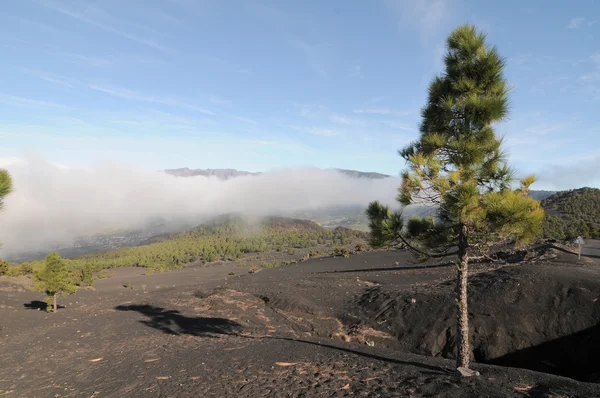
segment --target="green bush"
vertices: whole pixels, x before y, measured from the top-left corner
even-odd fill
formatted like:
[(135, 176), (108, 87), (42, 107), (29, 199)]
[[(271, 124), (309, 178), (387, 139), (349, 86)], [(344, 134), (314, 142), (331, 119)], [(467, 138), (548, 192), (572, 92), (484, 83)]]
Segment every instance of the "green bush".
[(333, 252), (334, 256), (343, 256), (345, 257), (349, 255), (350, 253), (348, 249), (342, 246), (338, 246), (334, 248)]
[(90, 263), (86, 263), (83, 267), (81, 271), (81, 285), (89, 287), (93, 286), (94, 281), (93, 268), (91, 264)]
[(10, 269), (9, 263), (1, 259), (0, 260), (0, 276), (7, 275)]

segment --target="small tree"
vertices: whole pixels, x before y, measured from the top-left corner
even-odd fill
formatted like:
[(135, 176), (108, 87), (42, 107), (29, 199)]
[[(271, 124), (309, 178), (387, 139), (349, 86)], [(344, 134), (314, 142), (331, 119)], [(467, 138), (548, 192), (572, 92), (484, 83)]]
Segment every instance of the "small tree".
[(366, 212), (370, 220), (371, 244), (375, 246), (402, 244), (423, 258), (453, 254), (458, 254), (456, 295), (457, 311), (457, 369), (464, 375), (476, 374), (470, 368), (469, 325), (467, 303), (467, 283), (469, 258), (486, 254), (493, 244), (515, 242), (517, 246), (533, 241), (541, 231), (543, 211), (537, 201), (527, 196), (529, 187), (536, 179), (532, 176), (522, 179), (520, 188), (514, 191), (511, 187), (513, 176), (501, 149), (502, 140), (495, 135), (493, 123), (504, 119), (508, 111), (508, 90), (503, 75), (504, 61), (495, 49), (486, 46), (485, 35), (469, 24), (454, 29), (447, 40), (446, 69), (444, 74), (435, 78), (430, 84), (428, 101), (422, 112), (420, 139), (398, 152), (406, 160), (408, 168), (402, 174), (402, 182), (397, 199), (402, 204), (420, 203), (432, 205), (436, 210), (435, 217), (413, 217), (406, 223), (400, 212), (394, 212), (377, 202), (372, 202)]
[(12, 180), (10, 174), (5, 169), (0, 169), (0, 210), (3, 210), (4, 200), (5, 197), (12, 192)]
[(36, 288), (46, 294), (46, 300), (49, 307), (51, 304), (53, 312), (57, 312), (57, 296), (61, 295), (66, 296), (77, 292), (77, 287), (74, 283), (72, 275), (67, 268), (64, 259), (57, 253), (49, 253), (45, 260), (45, 267), (34, 274)]

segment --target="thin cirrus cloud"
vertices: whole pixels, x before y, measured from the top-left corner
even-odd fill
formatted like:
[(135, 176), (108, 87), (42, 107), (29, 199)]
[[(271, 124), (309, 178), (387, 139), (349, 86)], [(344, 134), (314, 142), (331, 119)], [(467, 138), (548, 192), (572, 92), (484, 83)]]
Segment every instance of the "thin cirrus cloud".
[(330, 120), (333, 122), (340, 124), (351, 126), (362, 126), (366, 123), (364, 121), (359, 119), (346, 116), (342, 115), (334, 114), (330, 116)]
[(571, 19), (567, 27), (569, 29), (578, 29), (582, 26), (585, 21), (585, 18), (581, 17), (576, 17)]
[(322, 77), (326, 77), (327, 73), (324, 59), (320, 51), (319, 46), (311, 44), (303, 40), (299, 39), (296, 39), (291, 41), (292, 46), (300, 50), (303, 54), (309, 67), (317, 74)]
[(35, 108), (50, 108), (56, 110), (65, 110), (72, 108), (66, 105), (53, 102), (40, 100), (17, 96), (2, 94), (0, 94), (0, 103), (12, 106), (19, 106)]
[(337, 136), (341, 135), (341, 132), (337, 130), (326, 128), (319, 128), (316, 127), (308, 129), (308, 132), (313, 135), (325, 137), (330, 137)]
[(113, 61), (103, 58), (89, 56), (85, 55), (77, 54), (68, 54), (69, 58), (78, 63), (89, 67), (98, 68), (108, 68), (113, 65)]
[(415, 28), (419, 31), (422, 41), (427, 41), (434, 36), (442, 31), (446, 23), (453, 17), (460, 2), (459, 0), (436, 0), (424, 1), (402, 0), (387, 0), (386, 2), (389, 8), (399, 16), (399, 22), (401, 27), (408, 27)]
[(167, 48), (155, 41), (130, 32), (117, 25), (126, 25), (141, 30), (141, 29), (158, 33), (144, 26), (117, 19), (108, 13), (94, 6), (88, 5), (83, 12), (79, 12), (71, 8), (65, 6), (65, 3), (61, 2), (43, 1), (43, 5), (61, 14), (71, 17), (89, 25), (97, 27), (111, 33), (121, 36), (130, 40), (156, 49), (161, 51), (166, 52)]
[(198, 106), (185, 99), (179, 98), (161, 97), (143, 94), (135, 91), (110, 85), (90, 84), (87, 86), (93, 90), (99, 91), (115, 97), (129, 100), (145, 102), (170, 106), (192, 110), (207, 115), (214, 115), (214, 112), (211, 111)]
[(366, 114), (386, 116), (408, 116), (412, 114), (412, 111), (405, 111), (395, 110), (390, 108), (378, 107), (372, 107), (368, 108), (357, 109), (353, 110), (353, 113), (360, 114)]

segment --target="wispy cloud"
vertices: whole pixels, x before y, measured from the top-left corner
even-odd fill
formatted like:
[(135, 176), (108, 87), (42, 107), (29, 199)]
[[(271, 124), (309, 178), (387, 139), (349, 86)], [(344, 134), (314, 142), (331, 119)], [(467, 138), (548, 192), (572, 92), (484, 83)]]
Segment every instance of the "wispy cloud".
[(319, 46), (310, 44), (303, 40), (299, 39), (291, 40), (292, 45), (296, 48), (300, 50), (303, 54), (310, 68), (320, 76), (325, 78), (327, 75), (324, 59), (319, 48)]
[(41, 71), (28, 69), (23, 69), (24, 72), (52, 84), (60, 86), (67, 89), (74, 89), (75, 85), (73, 84), (67, 79), (63, 77)]
[(108, 68), (113, 65), (113, 61), (103, 58), (96, 57), (78, 54), (68, 54), (68, 57), (72, 59), (76, 62), (84, 65), (89, 67), (98, 68)]
[(408, 124), (394, 121), (382, 121), (381, 123), (392, 128), (393, 129), (402, 130), (407, 132), (414, 133), (418, 131), (418, 126), (412, 126)]
[(214, 104), (217, 105), (228, 105), (232, 104), (232, 100), (220, 98), (216, 96), (211, 95), (210, 97), (209, 95), (209, 101)]
[(330, 120), (333, 122), (340, 124), (352, 126), (362, 126), (366, 123), (364, 121), (359, 119), (346, 116), (337, 114), (334, 114), (330, 116)]
[(585, 21), (585, 18), (583, 17), (574, 17), (576, 18), (572, 18), (567, 26), (568, 29), (578, 29), (582, 26)]
[(585, 74), (580, 76), (579, 80), (580, 80), (586, 83), (595, 82), (600, 81), (600, 53), (598, 53), (593, 55), (589, 58), (593, 66), (593, 70)]
[(118, 19), (106, 12), (94, 6), (87, 5), (83, 12), (79, 12), (66, 6), (64, 2), (42, 1), (43, 5), (59, 13), (76, 19), (84, 23), (97, 27), (106, 31), (126, 38), (130, 40), (156, 49), (162, 51), (167, 51), (167, 48), (157, 42), (137, 34), (132, 33), (123, 29), (122, 26), (127, 25), (138, 29), (142, 29), (156, 33), (152, 29), (142, 25), (136, 24)]
[(555, 132), (560, 131), (567, 126), (560, 124), (539, 124), (537, 125), (531, 126), (526, 128), (525, 131), (531, 133), (538, 135), (547, 135)]
[(28, 107), (41, 108), (49, 108), (57, 110), (60, 109), (64, 110), (71, 109), (71, 107), (63, 104), (59, 104), (54, 102), (45, 101), (23, 97), (1, 94), (0, 95), (0, 103), (7, 105), (12, 105)]
[(325, 137), (329, 137), (338, 136), (342, 134), (340, 131), (335, 130), (327, 128), (311, 128), (307, 131), (312, 134)]
[(49, 25), (44, 23), (14, 15), (9, 15), (2, 13), (3, 15), (7, 16), (11, 19), (18, 21), (20, 25), (28, 25), (35, 28), (37, 30), (41, 30), (45, 32), (54, 34), (58, 33), (62, 33), (64, 32), (54, 26)]
[(294, 107), (299, 110), (299, 115), (304, 118), (309, 119), (317, 119), (321, 118), (326, 114), (327, 108), (326, 106), (319, 104), (294, 104)]
[(103, 92), (112, 96), (129, 100), (139, 101), (170, 106), (192, 110), (207, 115), (214, 115), (214, 112), (203, 108), (191, 102), (190, 100), (177, 97), (168, 97), (147, 95), (131, 90), (110, 85), (93, 84), (89, 84), (88, 87), (93, 90)]
[(239, 116), (234, 116), (236, 115), (232, 116), (234, 119), (256, 126), (260, 124), (255, 120), (250, 118)]
[(600, 155), (597, 154), (588, 156), (578, 156), (576, 161), (561, 165), (552, 165), (545, 167), (539, 175), (539, 182), (548, 184), (557, 189), (569, 189), (578, 188), (584, 186), (592, 186), (600, 184), (600, 179), (597, 173), (590, 172), (590, 170), (596, 170), (600, 169)]
[(392, 116), (400, 116), (398, 117), (407, 116), (413, 114), (413, 111), (405, 111), (395, 110), (390, 108), (380, 107), (373, 107), (369, 108), (356, 109), (352, 111), (355, 113), (358, 114), (369, 114), (373, 115)]
[(387, 0), (386, 2), (391, 9), (399, 16), (401, 27), (408, 27), (416, 29), (420, 32), (421, 38), (426, 41), (444, 29), (446, 23), (453, 15), (459, 1), (455, 0), (422, 0), (418, 1), (408, 0)]

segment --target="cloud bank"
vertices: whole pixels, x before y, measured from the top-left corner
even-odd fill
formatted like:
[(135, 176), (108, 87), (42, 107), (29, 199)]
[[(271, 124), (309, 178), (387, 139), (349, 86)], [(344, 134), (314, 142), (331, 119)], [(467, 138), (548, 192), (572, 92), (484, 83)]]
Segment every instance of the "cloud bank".
[(555, 165), (547, 168), (539, 174), (538, 182), (559, 190), (580, 188), (585, 186), (592, 187), (600, 187), (600, 156), (584, 158), (567, 165)]
[(14, 192), (5, 199), (4, 211), (0, 215), (0, 257), (10, 257), (33, 251), (49, 250), (72, 245), (75, 238), (112, 229), (126, 229), (143, 228), (150, 220), (159, 218), (171, 222), (193, 222), (225, 213), (236, 212), (255, 216), (276, 214), (285, 215), (304, 210), (314, 210), (340, 205), (365, 205), (372, 200), (379, 200), (387, 204), (393, 204), (399, 182), (397, 178), (374, 180), (352, 178), (337, 172), (308, 168), (276, 170), (258, 176), (240, 177), (225, 181), (201, 176), (182, 178), (155, 171), (117, 164), (100, 164), (87, 168), (71, 168), (38, 159), (12, 159), (0, 160), (0, 167), (8, 169), (13, 178)]

